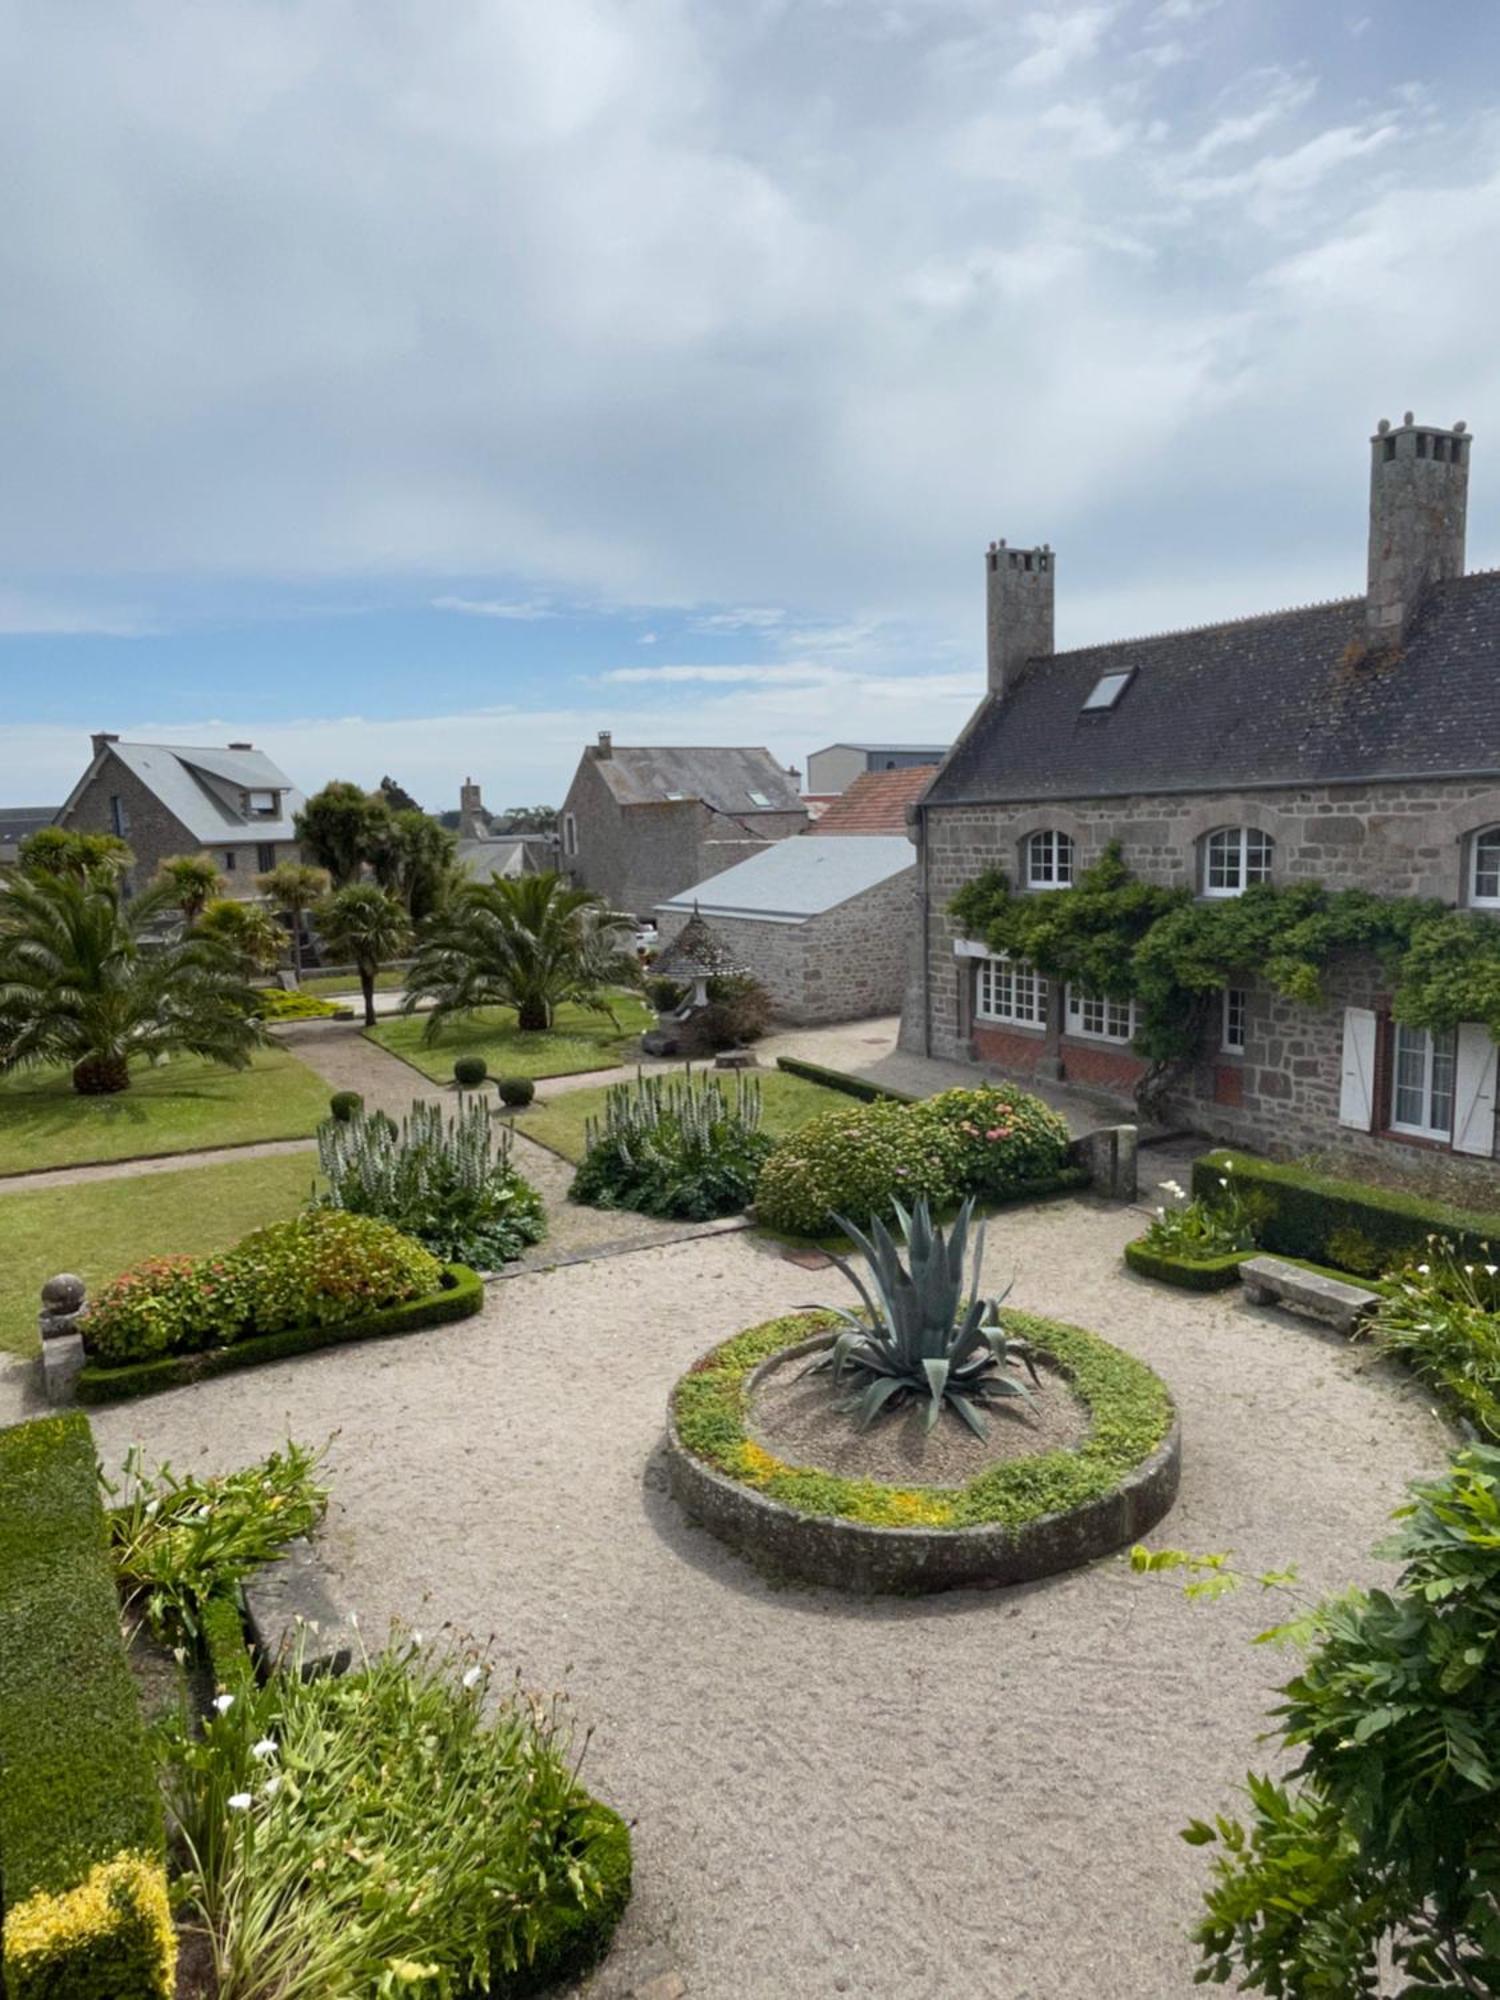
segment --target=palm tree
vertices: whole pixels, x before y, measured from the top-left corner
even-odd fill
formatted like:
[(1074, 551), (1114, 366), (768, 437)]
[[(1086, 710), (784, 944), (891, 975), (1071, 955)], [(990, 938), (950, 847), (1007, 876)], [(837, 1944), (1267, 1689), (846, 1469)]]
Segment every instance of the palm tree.
[(374, 997), (376, 977), (383, 963), (399, 954), (411, 940), (407, 914), (399, 902), (373, 882), (361, 882), (337, 890), (317, 906), (313, 917), (325, 947), (338, 959), (346, 959), (357, 968), (363, 995), (366, 1027), (376, 1023)]
[(233, 955), (247, 980), (265, 976), (278, 964), (285, 939), (281, 929), (267, 911), (257, 903), (245, 899), (222, 897), (209, 903), (202, 916), (199, 929), (202, 934), (213, 939)]
[(293, 966), (300, 983), (302, 967), (301, 946), (302, 918), (318, 901), (329, 893), (330, 877), (324, 869), (293, 861), (284, 861), (257, 877), (257, 886), (277, 911), (289, 919), (291, 932), (291, 953)]
[(157, 878), (170, 892), (170, 900), (182, 912), (187, 928), (192, 930), (209, 901), (223, 894), (224, 881), (214, 863), (206, 854), (167, 857), (158, 865)]
[(224, 945), (192, 932), (157, 943), (148, 938), (170, 901), (170, 890), (159, 888), (127, 902), (117, 877), (100, 870), (85, 876), (15, 874), (0, 892), (0, 1072), (41, 1064), (71, 1064), (74, 1089), (83, 1094), (116, 1093), (129, 1087), (131, 1062), (183, 1051), (239, 1069), (262, 1034), (251, 1016), (255, 1001)]
[(572, 886), (554, 872), (466, 885), (428, 929), (408, 974), (403, 1007), (406, 1012), (430, 996), (436, 1003), (425, 1029), (426, 1039), (434, 1039), (445, 1021), (492, 1005), (515, 1008), (521, 1030), (540, 1031), (550, 1028), (555, 1008), (566, 1001), (609, 1015), (608, 988), (638, 982), (639, 972), (633, 949), (634, 926), (630, 918), (609, 910), (595, 894)]

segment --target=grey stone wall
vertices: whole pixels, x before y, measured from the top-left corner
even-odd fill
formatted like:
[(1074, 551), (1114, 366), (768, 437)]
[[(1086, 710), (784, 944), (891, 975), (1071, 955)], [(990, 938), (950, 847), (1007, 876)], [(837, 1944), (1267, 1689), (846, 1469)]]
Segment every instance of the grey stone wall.
[[(189, 830), (126, 765), (110, 757), (84, 789), (64, 823), (72, 831), (112, 834), (116, 830), (109, 800), (118, 796), (128, 822), (124, 837), (136, 859), (126, 879), (133, 894), (148, 887), (164, 859), (185, 854), (206, 854), (222, 873), (226, 895), (251, 899), (258, 894), (255, 877), (260, 868), (259, 849), (262, 844), (272, 847), (272, 864), (302, 858), (296, 842), (260, 843), (251, 836), (204, 847)], [(235, 856), (232, 868), (227, 864), (230, 852)]]
[[(1275, 839), (1273, 880), (1436, 897), (1451, 904), (1463, 900), (1467, 842), (1474, 832), (1500, 821), (1500, 787), (1436, 781), (1429, 785), (1370, 785), (1174, 798), (1148, 795), (1054, 806), (945, 808), (925, 813), (926, 850), (919, 868), (902, 1036), (903, 1047), (958, 1061), (973, 1057), (972, 962), (953, 956), (959, 931), (946, 907), (957, 890), (987, 868), (1002, 867), (1017, 879), (1021, 843), (1030, 832), (1052, 825), (1072, 834), (1081, 869), (1118, 839), (1127, 867), (1147, 880), (1196, 888), (1200, 842), (1216, 826), (1251, 824)], [(1250, 984), (1247, 1049), (1239, 1060), (1219, 1053), (1216, 1017), (1199, 1063), (1172, 1104), (1176, 1116), (1199, 1131), (1279, 1157), (1316, 1153), (1471, 1185), (1475, 1162), (1386, 1135), (1354, 1132), (1338, 1123), (1344, 1007), (1384, 1008), (1390, 1004), (1375, 964), (1352, 959), (1331, 969), (1323, 1009), (1298, 1006), (1262, 984)], [(1048, 1050), (1067, 1077), (1068, 1048), (1055, 995)]]

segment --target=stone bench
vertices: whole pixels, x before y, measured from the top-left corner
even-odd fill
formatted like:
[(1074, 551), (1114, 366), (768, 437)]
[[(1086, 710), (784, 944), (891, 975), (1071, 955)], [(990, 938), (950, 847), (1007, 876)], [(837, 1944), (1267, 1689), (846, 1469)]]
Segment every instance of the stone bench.
[(256, 1650), (269, 1666), (277, 1667), (299, 1658), (304, 1679), (319, 1673), (341, 1674), (349, 1668), (353, 1655), (358, 1621), (339, 1600), (310, 1540), (301, 1536), (289, 1543), (283, 1556), (253, 1572), (243, 1584), (248, 1630)]
[(1379, 1303), (1379, 1295), (1362, 1287), (1314, 1272), (1274, 1257), (1260, 1256), (1246, 1260), (1239, 1268), (1244, 1297), (1251, 1304), (1279, 1304), (1286, 1309), (1331, 1326), (1344, 1335), (1352, 1335)]

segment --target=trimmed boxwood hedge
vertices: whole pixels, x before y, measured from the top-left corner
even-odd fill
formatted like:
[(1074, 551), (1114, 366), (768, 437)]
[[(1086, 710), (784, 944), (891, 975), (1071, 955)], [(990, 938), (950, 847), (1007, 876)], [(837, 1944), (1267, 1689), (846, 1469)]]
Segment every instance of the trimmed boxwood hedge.
[(1261, 1249), (1350, 1272), (1347, 1245), (1358, 1240), (1369, 1246), (1377, 1272), (1398, 1259), (1425, 1257), (1429, 1235), (1451, 1238), (1461, 1260), (1492, 1261), (1485, 1246), (1500, 1244), (1500, 1214), (1486, 1215), (1460, 1209), (1424, 1197), (1321, 1174), (1305, 1167), (1274, 1162), (1222, 1148), (1196, 1160), (1192, 1171), (1193, 1193), (1210, 1200), (1218, 1194), (1220, 1177), (1229, 1171), (1242, 1194), (1251, 1195), (1256, 1205), (1256, 1231)]
[(4, 1980), (9, 2000), (162, 2000), (174, 1990), (175, 1950), (165, 1882), (163, 1816), (156, 1774), (123, 1644), (91, 1434), (85, 1417), (75, 1413), (26, 1423), (0, 1433), (0, 1846), (5, 1891)]
[(181, 1386), (213, 1376), (337, 1345), (396, 1335), (460, 1320), (475, 1314), (483, 1303), (484, 1285), (479, 1275), (464, 1265), (445, 1265), (443, 1289), (339, 1325), (294, 1327), (270, 1334), (247, 1337), (215, 1349), (111, 1366), (89, 1361), (75, 1379), (79, 1401), (96, 1405)]
[(672, 1410), (682, 1447), (727, 1476), (801, 1513), (845, 1518), (880, 1527), (1020, 1526), (1050, 1514), (1066, 1512), (1109, 1494), (1164, 1442), (1173, 1421), (1173, 1406), (1165, 1384), (1147, 1365), (1083, 1329), (1017, 1312), (1004, 1312), (1004, 1325), (1058, 1365), (1090, 1412), (1090, 1430), (1079, 1447), (993, 1463), (962, 1488), (908, 1487), (784, 1464), (752, 1439), (746, 1429), (746, 1383), (757, 1367), (779, 1352), (840, 1323), (831, 1313), (818, 1311), (782, 1317), (738, 1334), (711, 1351), (675, 1385)]
[(919, 1096), (877, 1084), (870, 1080), (795, 1057), (781, 1056), (777, 1059), (778, 1069), (866, 1102), (889, 1101), (909, 1104), (922, 1101)]
[(1239, 1281), (1239, 1268), (1244, 1259), (1257, 1254), (1254, 1250), (1238, 1251), (1207, 1259), (1189, 1259), (1176, 1257), (1151, 1247), (1143, 1237), (1126, 1242), (1124, 1253), (1126, 1264), (1138, 1274), (1189, 1290), (1208, 1292), (1230, 1287)]

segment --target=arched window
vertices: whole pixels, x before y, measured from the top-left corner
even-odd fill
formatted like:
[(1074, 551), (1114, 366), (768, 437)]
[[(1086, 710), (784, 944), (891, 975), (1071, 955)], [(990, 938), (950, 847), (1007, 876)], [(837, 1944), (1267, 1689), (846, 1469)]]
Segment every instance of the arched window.
[(1209, 897), (1235, 897), (1254, 884), (1271, 880), (1273, 843), (1269, 835), (1254, 827), (1223, 827), (1210, 833), (1204, 843), (1202, 893)]
[(1070, 835), (1060, 831), (1048, 829), (1031, 833), (1024, 843), (1024, 878), (1027, 889), (1050, 889), (1071, 887), (1074, 877), (1074, 844)]
[(1469, 888), (1471, 904), (1484, 907), (1500, 907), (1500, 826), (1484, 829), (1473, 838), (1472, 847)]

